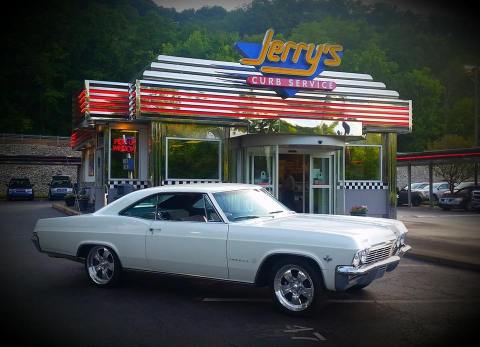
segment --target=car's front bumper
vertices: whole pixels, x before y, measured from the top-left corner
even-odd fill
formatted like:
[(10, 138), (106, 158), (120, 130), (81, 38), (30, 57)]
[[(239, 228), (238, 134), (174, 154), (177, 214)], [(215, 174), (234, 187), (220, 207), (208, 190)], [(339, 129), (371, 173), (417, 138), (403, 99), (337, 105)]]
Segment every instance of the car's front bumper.
[(394, 270), (400, 262), (401, 256), (412, 248), (408, 245), (403, 245), (397, 254), (378, 262), (368, 265), (359, 267), (349, 266), (337, 266), (335, 276), (335, 291), (344, 291), (356, 285), (366, 285), (370, 283), (374, 280), (382, 277), (385, 272), (389, 272)]

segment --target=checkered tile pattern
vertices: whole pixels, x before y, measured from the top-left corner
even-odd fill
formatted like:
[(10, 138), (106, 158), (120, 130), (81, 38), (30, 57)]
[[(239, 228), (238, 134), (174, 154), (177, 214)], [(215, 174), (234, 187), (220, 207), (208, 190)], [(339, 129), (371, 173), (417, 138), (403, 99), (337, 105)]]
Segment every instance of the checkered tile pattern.
[(385, 182), (361, 181), (357, 181), (353, 182), (344, 182), (344, 183), (337, 186), (337, 189), (341, 189), (343, 188), (351, 190), (379, 190), (388, 189), (388, 184), (384, 183)]
[(109, 183), (109, 189), (110, 189), (118, 188), (119, 185), (124, 184), (130, 184), (134, 186), (136, 190), (148, 188), (150, 185), (150, 181), (146, 180), (130, 180), (127, 179), (123, 180), (110, 180)]
[(191, 184), (198, 184), (217, 183), (221, 183), (221, 181), (219, 180), (164, 180), (162, 183), (162, 185), (172, 185)]

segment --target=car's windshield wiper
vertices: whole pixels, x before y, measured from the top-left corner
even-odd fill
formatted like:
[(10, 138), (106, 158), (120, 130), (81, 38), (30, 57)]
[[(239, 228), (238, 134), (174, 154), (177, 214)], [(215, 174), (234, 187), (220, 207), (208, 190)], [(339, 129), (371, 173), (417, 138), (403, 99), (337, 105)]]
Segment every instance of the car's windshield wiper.
[(270, 214), (275, 214), (285, 212), (284, 210), (277, 210), (279, 211), (274, 211), (268, 213)]
[(273, 218), (273, 216), (265, 215), (264, 216), (260, 215), (245, 215), (243, 216), (238, 216), (233, 218), (233, 220), (238, 221), (236, 220), (247, 219), (251, 219), (265, 217), (269, 217)]

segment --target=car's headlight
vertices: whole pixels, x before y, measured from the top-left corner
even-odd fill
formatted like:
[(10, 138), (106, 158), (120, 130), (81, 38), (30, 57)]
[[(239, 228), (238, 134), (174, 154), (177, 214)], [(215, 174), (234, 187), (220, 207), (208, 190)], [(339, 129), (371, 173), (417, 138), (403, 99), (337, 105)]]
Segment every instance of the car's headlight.
[(353, 258), (352, 263), (353, 266), (356, 267), (360, 266), (361, 264), (365, 264), (367, 260), (368, 253), (368, 249), (364, 249), (356, 252)]
[(33, 192), (32, 191), (32, 189), (26, 189), (25, 191), (29, 193)]

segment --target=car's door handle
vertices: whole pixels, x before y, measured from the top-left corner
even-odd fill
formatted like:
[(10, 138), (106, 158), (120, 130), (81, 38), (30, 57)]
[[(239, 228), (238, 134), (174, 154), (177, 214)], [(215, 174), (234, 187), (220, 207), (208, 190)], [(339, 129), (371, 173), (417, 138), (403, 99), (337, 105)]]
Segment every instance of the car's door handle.
[(150, 227), (149, 230), (152, 234), (154, 231), (161, 231), (161, 228), (154, 228)]

